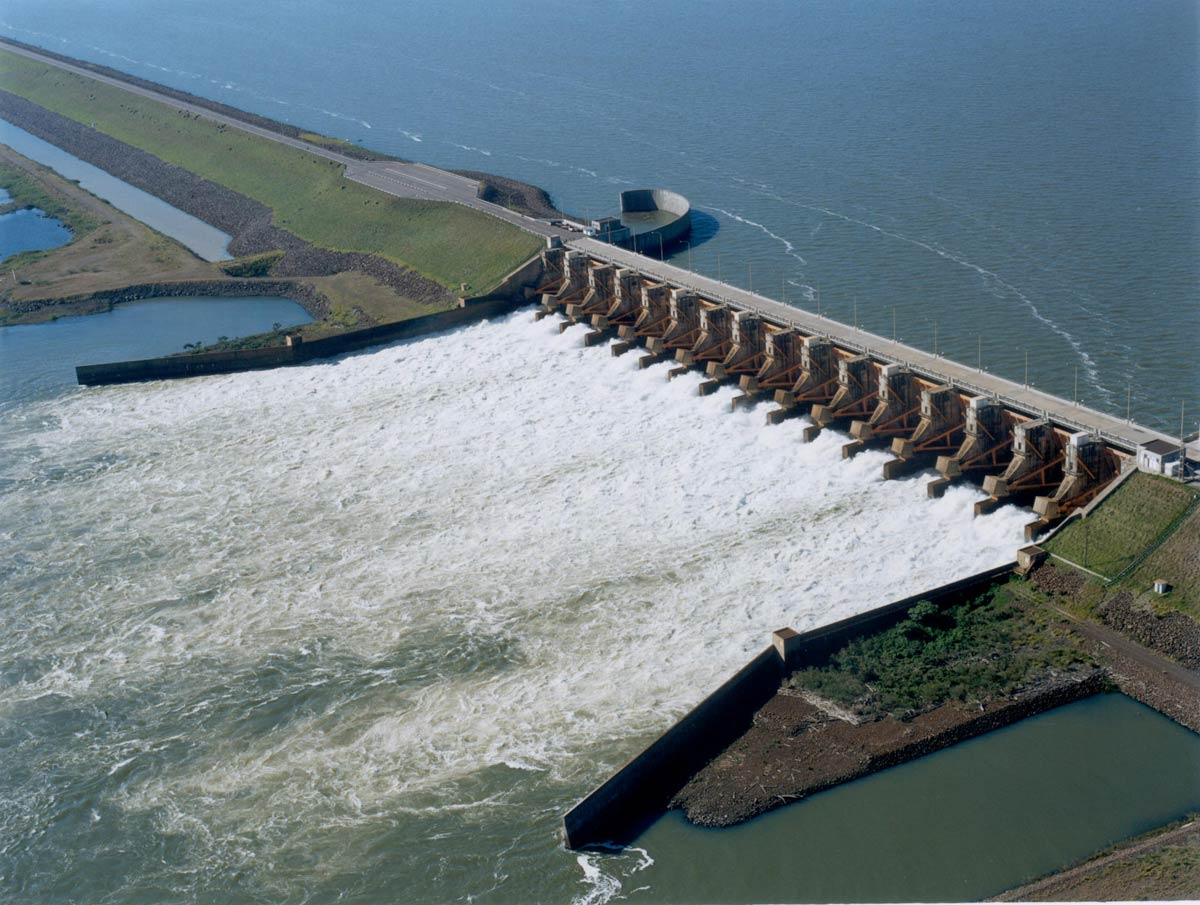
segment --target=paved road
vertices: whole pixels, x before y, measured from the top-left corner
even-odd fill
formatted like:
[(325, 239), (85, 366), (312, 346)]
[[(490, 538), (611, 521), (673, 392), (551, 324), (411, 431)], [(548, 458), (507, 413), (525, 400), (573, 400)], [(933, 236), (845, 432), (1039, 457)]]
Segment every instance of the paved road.
[(1176, 442), (1172, 437), (945, 358), (858, 329), (678, 267), (674, 265), (594, 240), (477, 198), (477, 182), (428, 165), (386, 161), (365, 162), (201, 107), (12, 45), (0, 44), (3, 49), (113, 86), (269, 140), (285, 144), (344, 165), (346, 177), (394, 196), (457, 203), (484, 212), (539, 236), (560, 238), (567, 246), (744, 309), (755, 311), (772, 320), (811, 333), (826, 334), (840, 346), (869, 353), (881, 360), (905, 364), (921, 376), (953, 384), (969, 392), (995, 397), (1030, 415), (1047, 415), (1060, 425), (1090, 432), (1097, 431), (1112, 443), (1131, 451), (1136, 445), (1158, 439)]

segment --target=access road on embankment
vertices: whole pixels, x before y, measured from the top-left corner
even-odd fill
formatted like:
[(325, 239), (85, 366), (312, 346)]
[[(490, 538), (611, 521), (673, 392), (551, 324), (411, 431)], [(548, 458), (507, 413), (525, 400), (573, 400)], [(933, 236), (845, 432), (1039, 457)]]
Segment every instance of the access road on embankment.
[(770, 320), (810, 334), (825, 335), (841, 347), (867, 353), (882, 361), (904, 364), (919, 375), (978, 395), (994, 397), (1020, 412), (1052, 419), (1058, 426), (1100, 434), (1107, 442), (1131, 452), (1139, 445), (1158, 439), (1174, 443), (1178, 439), (955, 361), (847, 325), (685, 269), (575, 233), (478, 198), (476, 181), (428, 165), (389, 160), (363, 162), (329, 149), (122, 80), (97, 73), (4, 41), (4, 49), (228, 126), (311, 153), (343, 165), (346, 177), (393, 196), (456, 203), (484, 212), (540, 236), (560, 239), (565, 245), (661, 281), (692, 290), (708, 298), (755, 312)]

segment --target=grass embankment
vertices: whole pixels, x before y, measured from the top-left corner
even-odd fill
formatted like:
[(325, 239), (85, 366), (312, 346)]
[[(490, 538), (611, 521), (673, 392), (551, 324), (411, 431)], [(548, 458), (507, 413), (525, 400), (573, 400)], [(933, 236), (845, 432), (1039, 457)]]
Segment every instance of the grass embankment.
[(812, 691), (863, 718), (872, 719), (887, 715), (903, 717), (946, 703), (975, 704), (1011, 695), (1041, 677), (1091, 662), (1045, 614), (1016, 605), (1012, 591), (1002, 585), (971, 601), (942, 611), (928, 601), (916, 604), (902, 622), (890, 629), (849, 642), (832, 655), (827, 665), (799, 670), (787, 679), (790, 688)]
[(539, 239), (510, 225), (460, 205), (396, 198), (343, 178), (341, 164), (137, 96), (123, 90), (0, 50), (0, 83), (12, 93), (261, 202), (272, 208), (275, 223), (317, 246), (330, 249), (380, 255), (456, 291), (465, 282), (473, 293), (486, 291), (539, 249)]
[(1196, 498), (1196, 492), (1187, 486), (1161, 476), (1138, 473), (1131, 477), (1086, 518), (1073, 522), (1043, 545), (1047, 551), (1111, 579), (1115, 578), (1149, 546), (1170, 530)]
[[(1175, 610), (1200, 623), (1200, 506), (1195, 506), (1200, 490), (1160, 476), (1138, 473), (1130, 478), (1085, 519), (1075, 521), (1043, 545), (1049, 552), (1106, 577), (1104, 582), (1087, 575), (1063, 602), (1080, 616), (1095, 617), (1105, 603), (1119, 595), (1134, 598), (1137, 608), (1163, 616)], [(1165, 596), (1152, 593), (1152, 584), (1161, 578), (1172, 586)], [(1136, 563), (1127, 574), (1121, 573)]]

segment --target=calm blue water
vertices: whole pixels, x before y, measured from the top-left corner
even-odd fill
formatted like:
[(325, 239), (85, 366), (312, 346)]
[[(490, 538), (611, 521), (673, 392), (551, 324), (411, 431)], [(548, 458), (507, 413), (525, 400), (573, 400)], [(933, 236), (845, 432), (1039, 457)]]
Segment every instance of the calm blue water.
[(226, 249), (231, 236), (132, 185), (5, 121), (0, 118), (0, 142), (9, 146), (21, 154), (47, 166), (118, 208), (162, 233), (175, 239), (205, 261), (230, 260), (230, 256)]
[(22, 209), (0, 216), (0, 263), (13, 255), (26, 251), (52, 249), (65, 244), (71, 240), (71, 231), (57, 219), (45, 215), (43, 211), (36, 209)]
[(270, 330), (275, 323), (288, 327), (312, 321), (303, 307), (288, 299), (250, 297), (240, 298), (195, 297), (179, 299), (151, 299), (116, 306), (111, 312), (80, 317), (70, 317), (47, 323), (0, 327), (0, 410), (50, 398), (75, 388), (75, 365), (139, 359), (181, 352), (185, 343), (214, 343), (220, 336), (240, 337)]
[(932, 349), (935, 320), (941, 351), (973, 362), (982, 335), (984, 366), (1020, 380), (1028, 350), (1034, 384), (1071, 398), (1077, 367), (1084, 403), (1124, 414), (1130, 385), (1135, 419), (1178, 431), (1181, 396), (1200, 404), (1200, 367), (1190, 349), (1200, 330), (1200, 152), (1197, 6), (1189, 0), (1079, 4), (1064, 0), (985, 3), (816, 0), (812, 2), (553, 4), (517, 0), (400, 5), (368, 0), (346, 16), (334, 2), (180, 2), (167, 13), (147, 0), (84, 5), (68, 0), (8, 0), (0, 24), (2, 33), (406, 157), (446, 166), (493, 170), (545, 186), (568, 211), (613, 211), (620, 188), (661, 184), (680, 190), (712, 218), (693, 254), (695, 268), (733, 280), (798, 300), (820, 297), (822, 310), (890, 336), (894, 306), (901, 339)]

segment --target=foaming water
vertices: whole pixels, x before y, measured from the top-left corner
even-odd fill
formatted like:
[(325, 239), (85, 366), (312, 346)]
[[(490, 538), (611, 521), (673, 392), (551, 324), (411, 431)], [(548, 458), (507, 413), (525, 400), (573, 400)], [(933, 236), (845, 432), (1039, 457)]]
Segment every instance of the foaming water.
[[(593, 864), (561, 849), (557, 821), (574, 801), (766, 644), (769, 631), (787, 623), (804, 630), (1011, 558), (1028, 515), (1010, 507), (974, 520), (974, 490), (953, 487), (941, 501), (926, 500), (923, 477), (883, 483), (880, 451), (841, 461), (838, 434), (801, 444), (799, 420), (767, 428), (762, 409), (730, 414), (730, 389), (699, 399), (696, 374), (667, 382), (665, 365), (639, 372), (631, 355), (618, 359), (524, 313), (503, 320), (305, 368), (88, 391), (0, 412), (2, 682), (0, 784), (13, 803), (0, 814), (1, 877), (9, 888), (51, 900), (123, 890), (122, 901), (171, 901), (198, 895), (274, 901), (374, 900), (403, 879), (406, 901), (606, 898), (616, 893)], [(56, 871), (67, 852), (77, 867)]]

